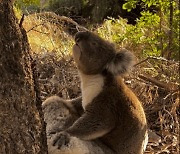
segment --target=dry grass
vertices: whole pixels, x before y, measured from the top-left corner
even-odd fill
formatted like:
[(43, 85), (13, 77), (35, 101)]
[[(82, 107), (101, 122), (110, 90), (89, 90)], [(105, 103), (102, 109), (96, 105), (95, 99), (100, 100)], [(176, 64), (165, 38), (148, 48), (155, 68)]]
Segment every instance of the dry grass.
[[(150, 61), (143, 65), (144, 66), (139, 66), (135, 68), (132, 74), (129, 78), (132, 84), (130, 85), (131, 87), (142, 102), (145, 110), (148, 121), (148, 128), (153, 131), (150, 133), (150, 137), (147, 149), (146, 148), (146, 153), (155, 154), (179, 154), (179, 116), (180, 112), (179, 103), (179, 88), (177, 83), (179, 74), (178, 71), (179, 67), (179, 63), (168, 63), (160, 61)], [(147, 74), (147, 68), (156, 70), (153, 70), (158, 74), (154, 77), (157, 81), (161, 81), (165, 84), (165, 88), (160, 87), (155, 84), (151, 82), (145, 81), (138, 77), (139, 74)], [(175, 85), (178, 87), (172, 90), (166, 89), (166, 85), (170, 86)], [(160, 69), (160, 67), (156, 68), (157, 69), (151, 67), (155, 64), (161, 66), (165, 69)], [(151, 75), (149, 71), (148, 73), (153, 77), (154, 72)], [(168, 73), (163, 70), (168, 69)]]
[(58, 26), (54, 24), (50, 23), (46, 21), (42, 21), (39, 17), (35, 16), (37, 15), (35, 14), (27, 16), (26, 16), (24, 21), (23, 24), (23, 25), (26, 30), (28, 37), (30, 45), (33, 51), (33, 53), (40, 53), (40, 54), (48, 52), (52, 52), (59, 53), (56, 55), (63, 57), (65, 56), (63, 55), (67, 55), (70, 53), (73, 42), (71, 37), (66, 34), (62, 29), (62, 26)]
[[(125, 76), (125, 81), (134, 91), (142, 102), (147, 116), (149, 128), (151, 130), (150, 134), (150, 138), (146, 152), (150, 154), (179, 154), (179, 112), (180, 114), (179, 105), (179, 89), (175, 90), (167, 90), (166, 88), (160, 87), (153, 83), (142, 79), (137, 76), (140, 74), (145, 74), (153, 77), (157, 80), (167, 84), (171, 86), (172, 84), (178, 86), (179, 80), (179, 64), (177, 63), (158, 60), (149, 60), (135, 67), (131, 75), (126, 77)], [(30, 16), (25, 19), (24, 26), (27, 32), (30, 44), (33, 51), (34, 57), (37, 63), (37, 68), (39, 75), (38, 79), (40, 84), (41, 94), (42, 100), (50, 96), (54, 95), (58, 95), (66, 99), (69, 98), (73, 98), (81, 95), (80, 90), (80, 83), (76, 67), (70, 53), (73, 41), (67, 34), (63, 32), (61, 27), (56, 27), (55, 25), (48, 23), (44, 23), (35, 16)]]

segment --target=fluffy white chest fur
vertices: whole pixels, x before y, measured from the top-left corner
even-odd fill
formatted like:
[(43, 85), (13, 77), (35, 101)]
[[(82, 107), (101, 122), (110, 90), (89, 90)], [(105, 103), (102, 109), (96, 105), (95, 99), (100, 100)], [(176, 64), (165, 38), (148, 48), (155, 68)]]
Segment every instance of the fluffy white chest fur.
[(81, 81), (81, 85), (82, 97), (82, 105), (84, 109), (102, 90), (104, 85), (104, 80), (103, 76), (98, 74), (96, 75), (86, 75), (80, 72), (79, 73)]

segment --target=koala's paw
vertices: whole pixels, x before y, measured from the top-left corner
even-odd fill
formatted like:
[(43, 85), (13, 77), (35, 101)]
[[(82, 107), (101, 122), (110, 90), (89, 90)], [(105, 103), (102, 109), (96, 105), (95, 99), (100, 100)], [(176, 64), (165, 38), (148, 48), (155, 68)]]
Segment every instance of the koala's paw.
[(66, 133), (65, 132), (61, 132), (57, 134), (54, 138), (52, 142), (53, 146), (57, 146), (59, 150), (62, 146), (67, 146), (70, 140), (70, 136)]

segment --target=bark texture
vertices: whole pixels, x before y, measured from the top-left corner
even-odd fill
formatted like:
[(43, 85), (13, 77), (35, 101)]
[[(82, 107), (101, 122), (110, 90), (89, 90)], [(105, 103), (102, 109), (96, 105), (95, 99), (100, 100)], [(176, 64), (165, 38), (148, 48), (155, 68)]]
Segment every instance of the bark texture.
[(46, 137), (42, 115), (42, 112), (40, 107), (40, 102), (38, 98), (32, 72), (31, 61), (31, 57), (29, 53), (29, 46), (25, 30), (19, 25), (17, 20), (14, 14), (12, 4), (10, 0), (1, 0), (0, 3), (0, 154), (45, 154), (47, 150)]

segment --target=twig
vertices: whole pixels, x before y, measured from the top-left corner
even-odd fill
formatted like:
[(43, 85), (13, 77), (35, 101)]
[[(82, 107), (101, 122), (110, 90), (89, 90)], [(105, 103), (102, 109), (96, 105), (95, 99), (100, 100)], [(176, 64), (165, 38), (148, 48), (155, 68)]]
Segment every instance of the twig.
[(42, 32), (35, 29), (32, 29), (32, 30), (42, 34), (46, 34), (46, 35), (50, 33), (48, 33)]
[(43, 23), (36, 25), (27, 31), (26, 33), (31, 32), (29, 31), (33, 30), (38, 27), (45, 24), (46, 23)]
[(158, 57), (150, 56), (145, 59), (134, 65), (134, 67), (143, 63), (151, 59), (155, 60), (159, 60), (168, 62), (173, 63), (177, 63), (175, 61), (171, 61), (166, 59), (162, 57)]
[(22, 26), (24, 20), (24, 16), (26, 15), (23, 14), (20, 21), (19, 26), (19, 27), (23, 27)]

